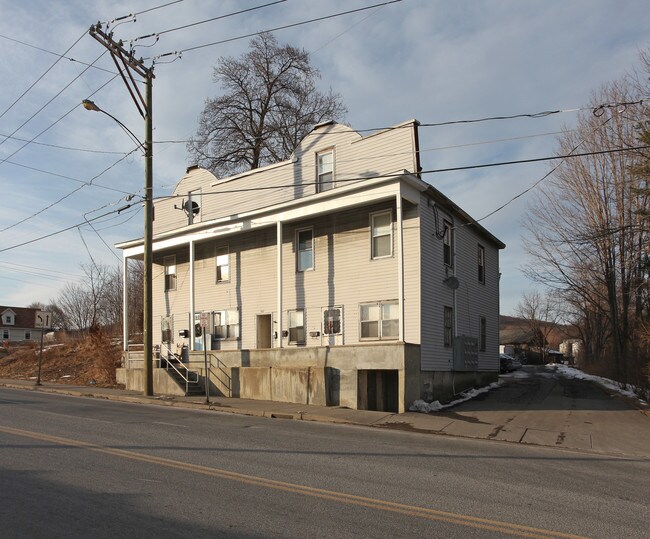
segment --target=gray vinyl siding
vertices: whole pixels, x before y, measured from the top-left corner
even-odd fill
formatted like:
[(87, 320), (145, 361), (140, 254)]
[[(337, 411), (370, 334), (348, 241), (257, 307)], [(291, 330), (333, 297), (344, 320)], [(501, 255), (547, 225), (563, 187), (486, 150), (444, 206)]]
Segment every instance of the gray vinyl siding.
[[(445, 306), (452, 307), (457, 323), (456, 337), (464, 335), (479, 338), (479, 318), (486, 317), (486, 352), (479, 352), (479, 371), (498, 370), (499, 276), (497, 247), (486, 238), (478, 234), (473, 226), (467, 226), (457, 217), (438, 207), (438, 231), (442, 230), (443, 219), (453, 223), (453, 268), (447, 269), (443, 261), (443, 243), (435, 234), (436, 226), (434, 210), (423, 194), (420, 212), (422, 227), (421, 243), (422, 277), (422, 341), (421, 356), (422, 370), (452, 370), (453, 352), (452, 347), (443, 347), (443, 315)], [(479, 243), (485, 248), (486, 264), (485, 284), (479, 283), (477, 253)], [(449, 275), (455, 275), (460, 283), (455, 293), (456, 297), (454, 303), (454, 292), (442, 282)]]

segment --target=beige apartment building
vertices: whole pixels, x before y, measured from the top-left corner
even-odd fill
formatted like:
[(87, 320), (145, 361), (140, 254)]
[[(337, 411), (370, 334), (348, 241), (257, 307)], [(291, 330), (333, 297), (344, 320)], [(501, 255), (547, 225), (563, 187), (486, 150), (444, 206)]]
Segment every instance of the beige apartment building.
[[(418, 123), (414, 120), (365, 136), (334, 122), (320, 124), (300, 143), (289, 160), (227, 178), (217, 178), (207, 170), (190, 166), (170, 197), (155, 201), (153, 250), (154, 342), (159, 352), (154, 372), (155, 392), (188, 392), (190, 384), (209, 384), (211, 394), (401, 412), (415, 400), (444, 400), (465, 389), (495, 381), (499, 371), (499, 250), (506, 246), (420, 176)], [(128, 387), (140, 390), (142, 365), (125, 341), (125, 363), (119, 374)], [(129, 258), (142, 258), (143, 240), (121, 242), (126, 273)]]

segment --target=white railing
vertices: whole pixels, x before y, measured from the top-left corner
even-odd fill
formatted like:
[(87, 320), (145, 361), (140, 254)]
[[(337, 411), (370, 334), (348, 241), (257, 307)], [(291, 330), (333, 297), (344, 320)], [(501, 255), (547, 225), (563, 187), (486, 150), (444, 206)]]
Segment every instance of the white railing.
[(198, 373), (190, 371), (183, 363), (181, 357), (175, 353), (165, 344), (161, 345), (160, 361), (162, 362), (162, 356), (165, 355), (165, 366), (166, 370), (170, 370), (170, 368), (178, 374), (181, 379), (185, 382), (185, 390), (188, 394), (190, 384), (198, 384), (199, 380)]

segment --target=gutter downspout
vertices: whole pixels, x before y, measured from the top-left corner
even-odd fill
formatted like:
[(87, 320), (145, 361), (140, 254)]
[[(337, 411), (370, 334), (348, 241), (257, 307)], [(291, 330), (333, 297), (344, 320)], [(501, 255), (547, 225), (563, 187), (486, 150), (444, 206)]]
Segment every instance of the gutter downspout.
[(195, 259), (195, 246), (194, 241), (190, 240), (189, 245), (189, 275), (190, 279), (189, 296), (189, 304), (190, 308), (189, 319), (189, 330), (190, 350), (194, 351), (196, 346), (195, 341), (194, 325), (195, 323), (195, 277), (194, 273)]
[(404, 342), (404, 267), (403, 244), (403, 225), (402, 221), (403, 217), (402, 210), (401, 182), (400, 187), (396, 196), (396, 210), (397, 232), (397, 241), (398, 285), (398, 299), (399, 321), (399, 341)]
[(279, 348), (283, 348), (283, 336), (282, 331), (283, 323), (282, 302), (283, 298), (282, 289), (283, 284), (282, 275), (282, 221), (277, 221), (277, 237), (276, 241), (277, 247), (277, 333), (278, 337), (277, 346)]
[(122, 298), (123, 304), (123, 351), (128, 353), (129, 329), (129, 320), (128, 297), (128, 258), (125, 255), (122, 262), (123, 266), (122, 271), (123, 285)]

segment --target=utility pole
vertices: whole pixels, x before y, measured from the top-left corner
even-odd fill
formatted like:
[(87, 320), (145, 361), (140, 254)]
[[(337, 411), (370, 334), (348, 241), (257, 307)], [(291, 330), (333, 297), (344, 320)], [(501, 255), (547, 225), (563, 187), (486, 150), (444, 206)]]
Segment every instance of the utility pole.
[[(102, 23), (98, 23), (90, 27), (89, 34), (109, 51), (121, 77), (125, 84), (140, 114), (145, 121), (145, 140), (144, 144), (145, 160), (144, 213), (144, 236), (143, 240), (144, 272), (144, 310), (143, 331), (144, 361), (144, 395), (153, 396), (153, 350), (152, 327), (153, 323), (152, 308), (152, 271), (153, 261), (152, 257), (153, 197), (153, 150), (152, 127), (152, 88), (154, 76), (153, 71), (153, 65), (149, 68), (145, 67), (143, 59), (136, 59), (132, 51), (126, 51), (121, 40), (117, 42), (113, 40), (113, 32), (106, 33), (102, 29)], [(145, 96), (143, 97), (134, 77), (133, 73), (143, 77), (145, 82)]]

